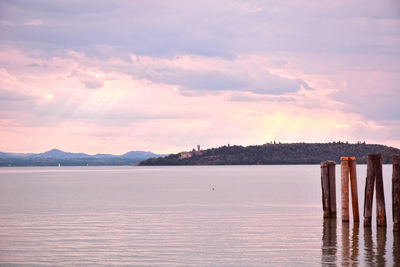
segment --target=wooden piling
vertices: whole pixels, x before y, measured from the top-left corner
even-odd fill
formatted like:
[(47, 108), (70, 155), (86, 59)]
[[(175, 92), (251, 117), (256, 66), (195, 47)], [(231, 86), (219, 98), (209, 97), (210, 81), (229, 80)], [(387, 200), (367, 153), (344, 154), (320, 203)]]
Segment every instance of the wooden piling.
[(386, 215), (385, 206), (384, 187), (383, 183), (382, 164), (382, 158), (381, 154), (377, 154), (378, 156), (376, 160), (375, 159), (376, 177), (376, 214), (377, 226), (387, 227), (386, 226)]
[(376, 154), (369, 154), (367, 157), (367, 174), (365, 187), (364, 208), (364, 226), (368, 227), (371, 226), (372, 211), (373, 199), (373, 194), (375, 179), (375, 165)]
[(323, 214), (324, 218), (330, 218), (330, 207), (329, 188), (329, 170), (327, 162), (322, 162), (321, 165), (321, 180), (322, 196)]
[(331, 218), (336, 218), (337, 213), (336, 210), (336, 173), (335, 175), (336, 163), (333, 161), (328, 161), (329, 179), (329, 187), (330, 207), (330, 214)]
[(348, 222), (349, 220), (349, 171), (348, 158), (346, 157), (341, 157), (341, 195), (342, 215), (342, 222)]
[(393, 231), (398, 232), (400, 231), (400, 155), (394, 155), (392, 159), (393, 172), (392, 175), (392, 202), (393, 226)]
[(322, 201), (324, 216), (324, 218), (336, 218), (336, 197), (335, 174), (335, 162), (331, 161), (321, 162), (321, 179), (322, 197)]
[(356, 166), (356, 162), (355, 157), (350, 157), (348, 161), (349, 165), (350, 175), (351, 193), (352, 201), (353, 221), (355, 222), (359, 222), (359, 213), (358, 196), (357, 183)]

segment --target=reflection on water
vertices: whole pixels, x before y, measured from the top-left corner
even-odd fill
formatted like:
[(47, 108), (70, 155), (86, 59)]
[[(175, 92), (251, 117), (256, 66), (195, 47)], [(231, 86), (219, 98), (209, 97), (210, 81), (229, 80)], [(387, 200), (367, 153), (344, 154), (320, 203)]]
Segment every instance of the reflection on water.
[(372, 229), (369, 227), (364, 227), (364, 253), (366, 262), (373, 263), (374, 261), (374, 247), (372, 237)]
[[(154, 266), (343, 266), (400, 266), (400, 234), (392, 232), (391, 218), (389, 213), (387, 229), (365, 228), (356, 224), (342, 224), (340, 220), (332, 219), (321, 220), (321, 190), (319, 182), (320, 166), (239, 166), (181, 167), (93, 167), (0, 169), (0, 266), (16, 265), (20, 266), (39, 265), (60, 266), (91, 265)], [(366, 165), (357, 166), (360, 176), (366, 175)], [(391, 180), (386, 179), (385, 191), (389, 191)], [(391, 209), (390, 194), (387, 194), (388, 211)], [(360, 182), (358, 192), (365, 186)], [(387, 166), (385, 171), (390, 171), (392, 166)], [(384, 172), (390, 178), (391, 172)]]
[(359, 245), (359, 223), (354, 223), (352, 230), (352, 247), (351, 260), (353, 263), (352, 265), (354, 266), (358, 266)]
[(342, 265), (345, 266), (350, 266), (350, 260), (351, 262), (350, 253), (350, 249), (349, 230), (349, 223), (347, 222), (342, 222)]
[(377, 239), (376, 258), (376, 262), (378, 266), (384, 266), (386, 262), (385, 256), (386, 252), (386, 227), (378, 227), (377, 230), (377, 235), (376, 233)]
[[(321, 259), (322, 265), (337, 265), (339, 262), (341, 266), (391, 266), (392, 260), (390, 257), (392, 255), (387, 255), (387, 227), (377, 227), (376, 231), (369, 227), (361, 228), (363, 242), (360, 243), (360, 227), (358, 223), (352, 225), (346, 222), (342, 222), (341, 229), (337, 227), (336, 219), (324, 219), (323, 223), (322, 242), (322, 257)], [(393, 235), (393, 266), (400, 266), (400, 233), (395, 232)], [(340, 243), (337, 239), (337, 230), (341, 234)], [(360, 254), (361, 250), (365, 253)]]
[(400, 266), (400, 232), (393, 232), (393, 261), (395, 266)]
[(322, 263), (324, 264), (331, 265), (335, 265), (336, 263), (337, 241), (336, 224), (336, 219), (332, 218), (334, 219), (324, 219), (323, 226), (323, 234), (322, 239), (323, 243), (322, 248)]
[(372, 229), (369, 227), (364, 227), (364, 245), (365, 259), (366, 263), (376, 266), (384, 266), (386, 262), (386, 227), (376, 227), (376, 246), (374, 245)]

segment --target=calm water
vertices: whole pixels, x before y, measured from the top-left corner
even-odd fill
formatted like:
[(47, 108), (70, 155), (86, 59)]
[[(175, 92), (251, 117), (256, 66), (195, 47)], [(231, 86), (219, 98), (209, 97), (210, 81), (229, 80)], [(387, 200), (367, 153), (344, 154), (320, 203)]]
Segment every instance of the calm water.
[[(387, 230), (377, 229), (375, 223), (370, 230), (350, 224), (342, 224), (340, 219), (324, 221), (322, 217), (320, 178), (320, 168), (316, 165), (302, 166), (232, 166), (200, 167), (118, 167), (0, 168), (0, 265), (129, 265), (152, 266), (269, 266), (374, 265), (378, 266), (400, 264), (400, 237), (392, 234), (391, 193), (391, 165), (384, 166), (386, 205), (388, 225)], [(363, 208), (366, 166), (360, 164), (357, 168), (361, 213)], [(340, 217), (340, 195), (338, 190), (338, 215)], [(337, 175), (337, 190), (340, 181)]]

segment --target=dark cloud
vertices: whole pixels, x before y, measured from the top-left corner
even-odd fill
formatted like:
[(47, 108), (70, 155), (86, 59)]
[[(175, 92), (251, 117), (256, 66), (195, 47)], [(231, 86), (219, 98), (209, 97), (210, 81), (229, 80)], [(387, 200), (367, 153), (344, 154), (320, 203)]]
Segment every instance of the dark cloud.
[(73, 71), (70, 76), (74, 76), (78, 78), (86, 88), (91, 89), (98, 89), (103, 87), (104, 86), (104, 82), (100, 79), (92, 75), (88, 74), (78, 71)]
[(217, 71), (198, 71), (175, 69), (164, 69), (158, 71), (152, 75), (148, 75), (146, 78), (154, 82), (160, 82), (170, 84), (177, 85), (186, 89), (201, 90), (239, 90), (244, 88), (248, 84), (247, 77), (236, 77)]
[(249, 91), (261, 94), (280, 94), (285, 93), (296, 92), (302, 88), (306, 89), (311, 90), (308, 84), (300, 79), (291, 79), (270, 74), (271, 73), (266, 73), (260, 77), (255, 78), (250, 84)]
[(34, 68), (41, 67), (39, 64), (35, 63), (32, 63), (27, 65), (25, 66), (29, 68)]
[(277, 75), (273, 75), (268, 72), (263, 73), (261, 76), (254, 77), (250, 77), (246, 71), (233, 74), (215, 70), (210, 71), (202, 70), (188, 70), (175, 68), (152, 69), (143, 73), (139, 67), (134, 76), (137, 78), (144, 78), (153, 82), (175, 85), (181, 88), (185, 95), (190, 95), (190, 90), (211, 91), (247, 91), (259, 94), (283, 94), (292, 92), (296, 92), (302, 88), (311, 89), (306, 82), (299, 79), (292, 79), (281, 77)]
[(91, 79), (86, 79), (82, 80), (82, 82), (85, 86), (86, 88), (91, 89), (98, 89), (102, 87), (103, 87), (104, 83), (101, 81), (95, 79), (89, 80)]
[(22, 108), (29, 103), (34, 103), (34, 102), (37, 98), (37, 97), (20, 93), (16, 91), (8, 89), (2, 88), (0, 88), (0, 110), (11, 110), (18, 107), (18, 109)]

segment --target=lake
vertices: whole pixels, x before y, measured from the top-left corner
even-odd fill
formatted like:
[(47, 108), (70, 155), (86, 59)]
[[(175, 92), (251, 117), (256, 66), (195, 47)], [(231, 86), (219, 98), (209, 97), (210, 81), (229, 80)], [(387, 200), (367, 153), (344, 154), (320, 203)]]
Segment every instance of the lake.
[(361, 225), (342, 224), (340, 217), (340, 170), (338, 165), (336, 171), (338, 220), (324, 220), (321, 201), (320, 165), (276, 165), (272, 166), (207, 166), (143, 167), (33, 167), (0, 169), (0, 265), (126, 265), (149, 266), (317, 266), (326, 265), (379, 266), (400, 264), (400, 237), (392, 232), (391, 185), (392, 165), (383, 165), (388, 228), (376, 228), (374, 212), (372, 228), (364, 229), (362, 216), (366, 170), (366, 165), (357, 165), (357, 172)]

